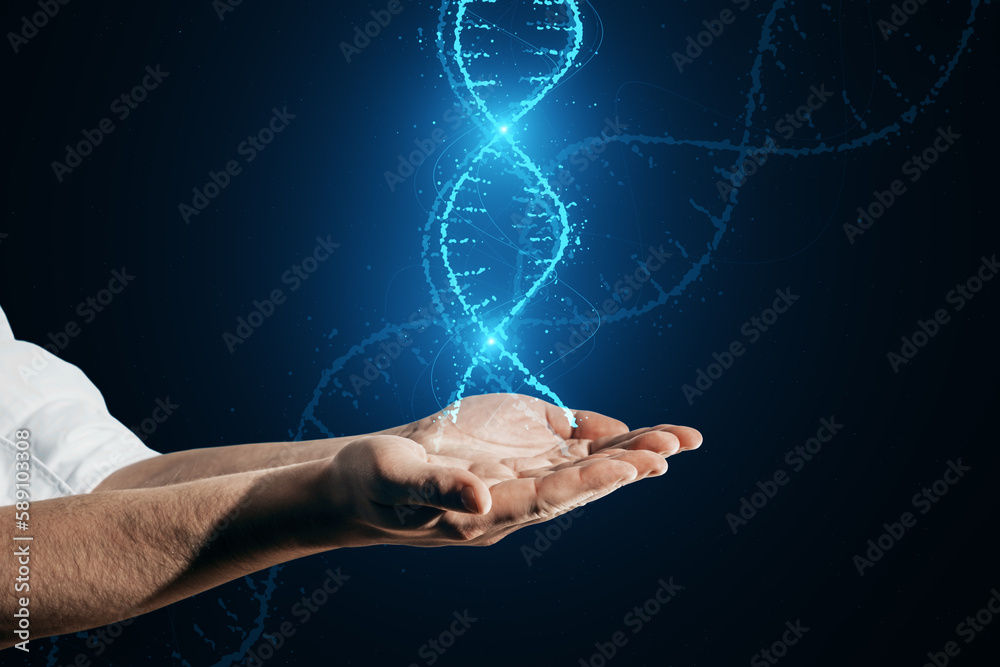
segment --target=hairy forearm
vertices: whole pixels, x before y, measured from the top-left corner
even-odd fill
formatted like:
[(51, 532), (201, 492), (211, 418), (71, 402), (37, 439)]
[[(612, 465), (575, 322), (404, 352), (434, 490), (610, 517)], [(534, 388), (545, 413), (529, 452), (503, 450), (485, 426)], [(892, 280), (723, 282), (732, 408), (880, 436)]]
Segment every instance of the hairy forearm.
[(343, 437), (333, 439), (299, 442), (249, 444), (189, 450), (162, 455), (127, 466), (109, 475), (94, 491), (101, 491), (146, 488), (182, 483), (224, 475), (263, 470), (331, 458), (344, 446), (356, 438)]
[[(336, 547), (332, 535), (339, 520), (320, 499), (325, 470), (321, 461), (264, 471), (236, 474), (157, 488), (101, 492), (32, 503), (31, 514), (33, 540), (30, 544), (30, 589), (16, 596), (30, 598), (31, 637), (63, 634), (106, 624), (144, 613), (269, 566)], [(0, 595), (0, 649), (15, 644), (13, 614), (18, 603), (14, 595)], [(17, 572), (18, 562), (11, 548), (0, 553), (0, 572)], [(0, 520), (13, 526), (14, 507), (0, 508)]]

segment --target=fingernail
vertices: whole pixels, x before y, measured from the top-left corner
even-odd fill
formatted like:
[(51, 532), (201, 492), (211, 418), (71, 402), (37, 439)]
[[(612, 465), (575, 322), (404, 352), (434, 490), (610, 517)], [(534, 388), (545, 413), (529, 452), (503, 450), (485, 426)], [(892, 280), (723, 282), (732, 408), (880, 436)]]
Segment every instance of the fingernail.
[(478, 514), (481, 513), (475, 494), (473, 487), (465, 487), (461, 493), (461, 498), (464, 506), (470, 511)]

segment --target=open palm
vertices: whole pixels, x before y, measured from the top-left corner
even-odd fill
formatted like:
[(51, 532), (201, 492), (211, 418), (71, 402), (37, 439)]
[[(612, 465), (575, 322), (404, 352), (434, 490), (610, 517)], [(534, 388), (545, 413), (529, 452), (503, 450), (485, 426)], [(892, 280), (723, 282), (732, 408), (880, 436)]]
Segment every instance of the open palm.
[(693, 428), (665, 425), (631, 431), (620, 421), (592, 412), (574, 411), (576, 426), (571, 425), (564, 410), (535, 398), (512, 394), (495, 394), (463, 398), (455, 420), (452, 407), (416, 422), (367, 437), (342, 451), (341, 458), (368, 472), (368, 482), (363, 495), (371, 502), (365, 521), (382, 534), (402, 543), (432, 546), (448, 544), (492, 544), (521, 527), (549, 520), (605, 495), (626, 484), (666, 473), (666, 457), (700, 446), (702, 438)]
[(662, 459), (679, 451), (699, 447), (702, 436), (692, 428), (665, 425), (631, 432), (623, 422), (593, 412), (573, 411), (577, 426), (571, 425), (564, 410), (539, 399), (515, 394), (490, 394), (462, 399), (456, 420), (451, 415), (454, 406), (401, 428), (399, 434), (423, 446), (431, 460), (446, 465), (465, 468), (482, 479), (489, 486), (511, 479), (541, 477), (585, 459), (613, 457), (629, 451), (646, 451), (662, 455), (631, 460), (644, 462), (663, 472)]

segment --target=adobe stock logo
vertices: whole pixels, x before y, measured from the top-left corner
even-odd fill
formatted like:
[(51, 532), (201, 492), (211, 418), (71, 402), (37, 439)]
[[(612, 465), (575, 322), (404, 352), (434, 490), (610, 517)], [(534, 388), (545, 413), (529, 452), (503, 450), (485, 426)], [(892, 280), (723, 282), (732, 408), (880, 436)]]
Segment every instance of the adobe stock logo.
[(370, 14), (373, 20), (366, 23), (363, 27), (355, 25), (352, 43), (341, 42), (339, 46), (348, 64), (352, 63), (352, 58), (358, 55), (371, 44), (372, 40), (380, 36), (383, 30), (389, 26), (395, 16), (403, 12), (405, 8), (400, 0), (389, 0), (385, 8), (379, 11), (371, 10)]
[(243, 0), (213, 0), (212, 6), (215, 11), (220, 22), (224, 22), (227, 14), (235, 11), (236, 7), (242, 4)]
[[(637, 605), (623, 617), (622, 624), (631, 630), (633, 635), (640, 633), (645, 627), (673, 601), (684, 586), (675, 584), (671, 576), (668, 580), (660, 579), (656, 582), (659, 586), (652, 596), (639, 605)], [(608, 641), (604, 642), (599, 641), (594, 644), (595, 652), (586, 658), (579, 658), (577, 667), (604, 667), (612, 661), (629, 642), (629, 636), (621, 629), (612, 634)]]
[(139, 425), (130, 427), (130, 429), (138, 438), (144, 442), (159, 429), (159, 426), (168, 420), (181, 405), (172, 403), (169, 395), (163, 398), (157, 398), (155, 402), (155, 407), (152, 411), (149, 417), (142, 420)]
[[(58, 182), (62, 183), (67, 176), (83, 165), (85, 159), (89, 157), (117, 127), (111, 117), (104, 117), (91, 129), (81, 129), (82, 138), (75, 143), (65, 145), (65, 152), (62, 161), (53, 160), (50, 165)], [(170, 72), (163, 71), (161, 65), (147, 66), (143, 77), (137, 84), (110, 102), (109, 110), (122, 123), (170, 76)]]
[[(289, 620), (285, 621), (271, 633), (262, 633), (261, 638), (243, 657), (241, 664), (245, 667), (264, 667), (304, 625), (317, 615), (344, 586), (351, 576), (342, 573), (339, 567), (335, 570), (327, 569), (325, 573), (327, 576), (321, 585), (308, 594), (304, 595), (290, 609), (291, 614), (296, 620), (295, 624)], [(289, 664), (286, 662), (280, 661), (274, 664)]]
[(885, 42), (889, 41), (890, 37), (903, 28), (912, 16), (914, 16), (928, 0), (906, 0), (900, 4), (895, 4), (891, 5), (892, 11), (887, 19), (881, 19), (877, 22), (877, 26)]
[[(234, 178), (243, 173), (243, 167), (237, 159), (230, 159), (225, 163), (224, 167), (217, 172), (210, 170), (206, 182), (201, 188), (197, 187), (192, 188), (193, 197), (190, 204), (182, 202), (178, 206), (179, 213), (186, 225), (190, 223), (192, 217), (198, 216), (230, 185)], [(288, 112), (287, 105), (280, 110), (272, 107), (272, 115), (268, 123), (254, 134), (249, 135), (234, 149), (238, 156), (243, 157), (246, 164), (252, 163), (275, 139), (278, 134), (282, 133), (297, 116)]]
[[(737, 192), (747, 184), (748, 180), (760, 171), (768, 161), (771, 154), (776, 152), (781, 148), (768, 133), (764, 148), (749, 150), (741, 154), (742, 161), (729, 167), (729, 175), (723, 174), (726, 178), (717, 180), (716, 187), (720, 197), (725, 202), (736, 202), (730, 193)], [(827, 90), (825, 83), (818, 88), (814, 85), (810, 86), (803, 103), (792, 112), (787, 113), (775, 122), (774, 129), (783, 139), (790, 140), (796, 132), (804, 127), (813, 127), (813, 115), (824, 108), (836, 93)]]
[[(865, 543), (867, 548), (862, 554), (855, 555), (852, 561), (860, 577), (865, 576), (865, 570), (872, 567), (897, 545), (910, 529), (916, 527), (918, 516), (910, 512), (903, 512), (895, 522), (882, 524), (883, 533)], [(927, 514), (972, 468), (962, 464), (962, 458), (947, 461), (948, 467), (939, 479), (912, 496), (911, 505), (922, 515)]]
[(579, 507), (552, 520), (544, 528), (537, 528), (534, 532), (533, 548), (529, 545), (522, 545), (519, 550), (530, 568), (533, 561), (543, 556), (563, 535), (567, 531), (573, 526), (574, 520), (583, 516), (585, 508)]
[(784, 626), (788, 629), (782, 634), (781, 638), (772, 643), (770, 647), (755, 654), (750, 661), (751, 667), (765, 667), (776, 664), (779, 660), (787, 655), (789, 647), (796, 645), (799, 641), (810, 629), (802, 625), (801, 620), (797, 619), (794, 624), (787, 620)]
[[(452, 613), (453, 619), (447, 629), (443, 630), (436, 638), (430, 639), (418, 649), (418, 656), (423, 659), (425, 664), (429, 666), (434, 665), (456, 642), (479, 618), (470, 615), (468, 609), (461, 613), (456, 611)], [(408, 667), (420, 667), (419, 663), (411, 663)]]
[(422, 334), (439, 321), (446, 309), (454, 304), (456, 298), (453, 293), (441, 294), (442, 302), (437, 304), (432, 300), (423, 308), (410, 314), (405, 323), (396, 328), (392, 336), (380, 341), (375, 356), (366, 358), (361, 375), (351, 374), (349, 380), (356, 397), (360, 397), (365, 389), (381, 378), (386, 382), (390, 381), (388, 371), (393, 365), (414, 343), (413, 336)]
[[(993, 587), (990, 592), (990, 597), (983, 606), (974, 615), (970, 614), (955, 627), (955, 633), (964, 640), (965, 644), (971, 644), (980, 633), (984, 632), (994, 619), (1000, 616), (1000, 591)], [(962, 649), (956, 641), (948, 641), (941, 652), (927, 652), (928, 662), (922, 667), (945, 667), (951, 662), (950, 658), (957, 657)]]
[[(928, 320), (919, 319), (912, 334), (900, 338), (901, 344), (898, 352), (890, 351), (887, 355), (888, 362), (894, 373), (898, 374), (904, 366), (908, 365), (917, 357), (921, 350), (929, 345), (941, 332), (944, 327), (953, 321), (952, 316), (946, 308), (938, 308)], [(980, 265), (975, 273), (964, 281), (959, 283), (945, 295), (946, 303), (953, 306), (956, 313), (961, 312), (1000, 273), (1000, 267), (995, 254), (991, 258), (981, 257)]]
[(39, 30), (47, 25), (60, 11), (60, 7), (69, 4), (70, 0), (39, 0), (37, 4), (41, 11), (37, 11), (30, 16), (22, 16), (20, 33), (8, 32), (7, 38), (15, 54), (19, 53), (21, 47), (25, 45), (33, 38), (38, 35)]
[[(865, 206), (858, 206), (854, 220), (843, 225), (843, 229), (850, 244), (854, 245), (857, 237), (862, 236), (869, 230), (899, 201), (910, 191), (903, 179), (892, 180), (885, 191), (873, 190), (873, 200)], [(955, 132), (950, 125), (946, 129), (942, 127), (937, 128), (937, 137), (919, 154), (913, 154), (910, 159), (903, 163), (900, 168), (901, 175), (908, 177), (909, 183), (917, 183), (941, 158), (945, 154), (949, 152), (963, 135)]]
[[(740, 498), (739, 506), (735, 513), (726, 514), (725, 519), (734, 535), (751, 520), (757, 516), (793, 477), (783, 469), (778, 469), (763, 482), (758, 480), (755, 485), (758, 490)], [(835, 417), (820, 419), (820, 425), (814, 437), (809, 438), (801, 445), (787, 451), (784, 458), (785, 463), (791, 467), (792, 473), (798, 473), (821, 452), (824, 446), (832, 442), (845, 427), (837, 422)]]
[[(276, 313), (277, 309), (287, 302), (288, 294), (282, 288), (275, 288), (262, 300), (254, 300), (252, 310), (245, 316), (240, 316), (235, 319), (236, 326), (232, 332), (228, 331), (223, 332), (222, 339), (230, 354), (234, 353), (238, 346), (242, 345)], [(332, 257), (333, 253), (341, 244), (331, 242), (332, 238), (328, 235), (327, 238), (317, 237), (317, 245), (310, 254), (298, 263), (293, 265), (281, 274), (281, 283), (290, 286), (289, 293), (294, 293), (317, 272), (321, 265)]]
[(610, 294), (598, 308), (592, 313), (578, 315), (577, 319), (582, 322), (578, 325), (574, 326), (567, 341), (557, 343), (555, 349), (562, 364), (566, 364), (571, 354), (583, 347), (585, 343), (593, 337), (604, 322), (629, 304), (633, 299), (637, 299), (643, 286), (653, 280), (653, 274), (663, 268), (673, 256), (661, 244), (658, 249), (650, 246), (645, 262), (637, 262), (634, 270), (625, 274), (612, 285), (608, 283)]
[[(135, 280), (136, 276), (130, 274), (125, 266), (120, 270), (113, 270), (106, 288), (101, 289), (93, 295), (80, 302), (75, 309), (77, 316), (81, 318), (84, 324), (89, 325), (121, 295), (124, 290)], [(43, 345), (45, 349), (55, 355), (62, 353), (69, 345), (72, 339), (80, 335), (83, 330), (77, 320), (69, 320), (54, 333), (50, 332), (46, 335), (50, 342)]]
[[(722, 10), (717, 19), (701, 21), (706, 30), (699, 32), (695, 37), (687, 36), (685, 53), (673, 52), (671, 57), (679, 73), (683, 73), (685, 66), (693, 64), (696, 60), (722, 36), (727, 26), (733, 24), (738, 16), (729, 8)], [(732, 4), (736, 5), (742, 13), (751, 6), (751, 0), (731, 0)]]
[(771, 306), (741, 325), (740, 332), (747, 340), (746, 345), (739, 339), (730, 343), (721, 354), (717, 352), (713, 353), (714, 362), (709, 363), (705, 369), (700, 368), (696, 369), (696, 378), (693, 384), (684, 384), (681, 389), (690, 407), (696, 397), (701, 397), (734, 366), (739, 358), (745, 355), (750, 345), (754, 344), (777, 323), (781, 315), (787, 313), (801, 297), (792, 293), (790, 288), (784, 289), (775, 290), (776, 297)]

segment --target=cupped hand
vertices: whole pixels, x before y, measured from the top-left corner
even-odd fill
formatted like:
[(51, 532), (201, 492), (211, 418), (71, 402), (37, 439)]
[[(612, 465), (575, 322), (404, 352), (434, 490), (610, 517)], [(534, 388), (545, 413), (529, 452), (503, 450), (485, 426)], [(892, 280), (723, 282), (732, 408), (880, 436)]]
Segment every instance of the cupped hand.
[(455, 404), (436, 414), (407, 425), (355, 440), (341, 449), (331, 461), (331, 498), (351, 520), (350, 544), (405, 544), (417, 546), (491, 545), (520, 528), (552, 519), (608, 494), (629, 483), (666, 473), (668, 456), (699, 447), (703, 439), (697, 430), (681, 426), (664, 425), (632, 431), (618, 420), (588, 411), (573, 411), (574, 425), (564, 409), (531, 397), (513, 394), (495, 394), (463, 398), (455, 412)]

